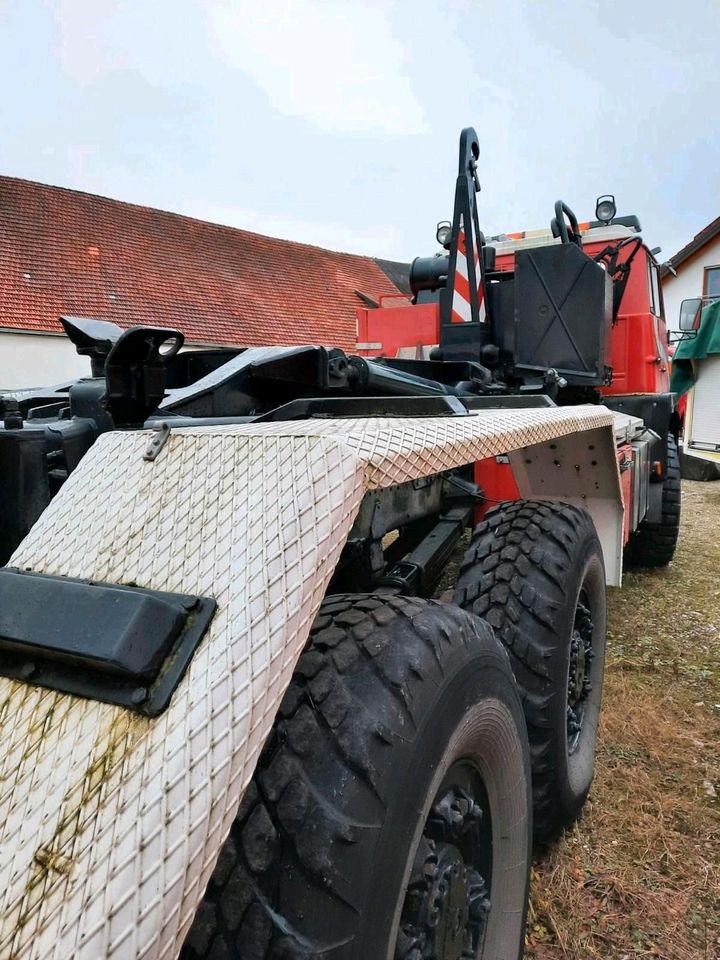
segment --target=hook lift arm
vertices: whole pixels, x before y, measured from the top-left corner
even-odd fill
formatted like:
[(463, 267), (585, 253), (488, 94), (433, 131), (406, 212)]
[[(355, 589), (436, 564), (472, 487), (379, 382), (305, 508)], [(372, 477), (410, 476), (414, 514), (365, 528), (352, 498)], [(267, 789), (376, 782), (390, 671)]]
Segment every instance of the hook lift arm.
[(486, 316), (482, 248), (484, 244), (484, 237), (479, 228), (476, 195), (481, 189), (477, 171), (479, 152), (478, 135), (471, 127), (463, 129), (460, 139), (459, 169), (456, 187), (450, 249), (450, 259), (447, 285), (440, 298), (441, 324), (485, 323)]

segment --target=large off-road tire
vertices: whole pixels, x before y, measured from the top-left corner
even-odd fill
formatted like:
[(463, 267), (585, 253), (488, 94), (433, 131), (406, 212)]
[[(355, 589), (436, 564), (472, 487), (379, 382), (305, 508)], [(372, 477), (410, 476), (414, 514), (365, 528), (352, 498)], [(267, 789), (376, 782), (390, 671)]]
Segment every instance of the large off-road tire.
[(679, 533), (681, 504), (681, 476), (677, 445), (673, 436), (669, 435), (667, 441), (667, 464), (662, 494), (661, 520), (657, 522), (642, 521), (637, 529), (630, 537), (625, 549), (624, 560), (627, 565), (635, 567), (658, 567), (667, 565), (673, 558)]
[(522, 953), (531, 842), (531, 805), (528, 750), (520, 700), (505, 653), (487, 625), (452, 605), (386, 595), (341, 595), (325, 600), (206, 892), (182, 951), (183, 960), (321, 960), (414, 960), (426, 956), (454, 960), (464, 954), (488, 960), (516, 960)]
[(606, 634), (606, 594), (602, 552), (592, 519), (585, 511), (564, 503), (520, 501), (505, 503), (489, 511), (484, 521), (477, 527), (463, 561), (455, 593), (455, 603), (487, 620), (510, 654), (512, 668), (521, 691), (531, 751), (535, 841), (548, 841), (578, 816), (591, 786), (601, 698)]

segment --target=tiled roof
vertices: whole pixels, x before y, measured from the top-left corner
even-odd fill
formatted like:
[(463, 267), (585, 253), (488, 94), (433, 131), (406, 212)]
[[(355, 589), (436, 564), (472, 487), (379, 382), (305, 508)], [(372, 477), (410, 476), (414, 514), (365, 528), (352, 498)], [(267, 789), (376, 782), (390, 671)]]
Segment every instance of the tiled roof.
[[(670, 259), (669, 263), (676, 269), (687, 260), (720, 234), (720, 216), (709, 224), (701, 231), (687, 244)], [(660, 274), (662, 278), (670, 272), (669, 267), (664, 264), (660, 267)]]
[(330, 251), (71, 190), (0, 176), (0, 327), (36, 331), (61, 332), (58, 317), (64, 314), (109, 320), (124, 326), (146, 323), (179, 328), (190, 342), (240, 345), (314, 343), (353, 349), (356, 341), (356, 308), (364, 304), (356, 291), (375, 299), (398, 289), (371, 258)]

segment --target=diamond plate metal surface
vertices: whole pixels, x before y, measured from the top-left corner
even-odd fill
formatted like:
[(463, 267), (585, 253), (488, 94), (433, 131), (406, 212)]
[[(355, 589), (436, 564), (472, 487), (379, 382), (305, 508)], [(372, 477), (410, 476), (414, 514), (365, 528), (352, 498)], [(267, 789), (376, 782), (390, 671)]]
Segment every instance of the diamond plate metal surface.
[(167, 712), (152, 721), (114, 707), (0, 678), (0, 959), (167, 960), (177, 956), (328, 583), (364, 492), (584, 430), (611, 426), (612, 415), (601, 407), (486, 412), (465, 418), (341, 420), (183, 429), (173, 433), (156, 461), (144, 461), (148, 432), (106, 434), (98, 440), (13, 556), (10, 564), (38, 571), (216, 597), (219, 610)]

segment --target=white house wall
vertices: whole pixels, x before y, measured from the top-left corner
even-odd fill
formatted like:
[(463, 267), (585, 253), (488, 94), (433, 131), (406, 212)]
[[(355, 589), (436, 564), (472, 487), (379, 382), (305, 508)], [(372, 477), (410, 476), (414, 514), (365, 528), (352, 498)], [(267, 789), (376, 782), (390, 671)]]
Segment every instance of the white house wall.
[[(85, 376), (90, 376), (90, 359), (77, 354), (71, 342), (64, 336), (18, 333), (0, 330), (0, 391), (27, 387), (48, 386)], [(199, 350), (213, 345), (195, 344), (184, 344), (183, 351)]]
[(37, 334), (29, 334), (0, 331), (0, 389), (16, 389), (24, 387), (47, 386), (78, 377), (90, 375), (90, 362), (88, 357), (82, 357), (77, 354), (74, 347), (66, 337)]
[(662, 287), (666, 318), (669, 328), (677, 330), (680, 306), (683, 299), (703, 296), (704, 267), (720, 265), (720, 236), (704, 247), (694, 256), (679, 266), (677, 278), (670, 274), (663, 280)]

